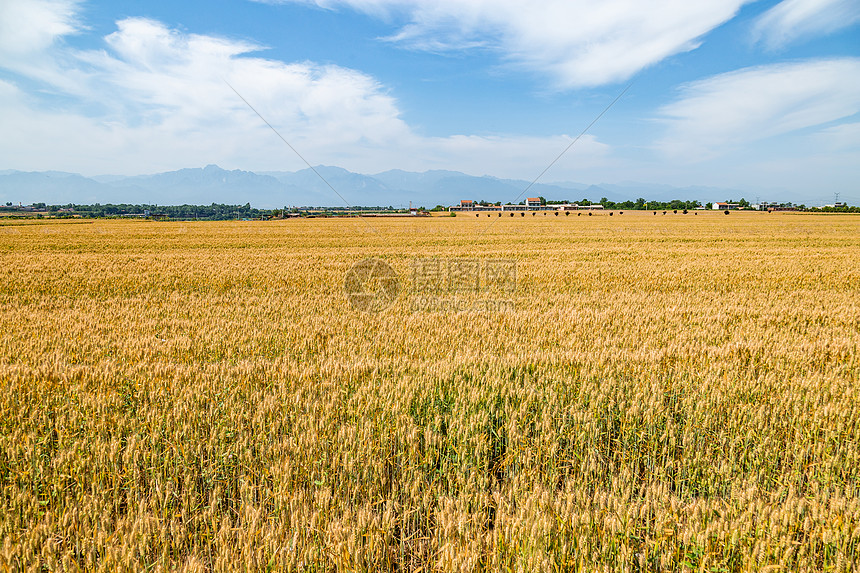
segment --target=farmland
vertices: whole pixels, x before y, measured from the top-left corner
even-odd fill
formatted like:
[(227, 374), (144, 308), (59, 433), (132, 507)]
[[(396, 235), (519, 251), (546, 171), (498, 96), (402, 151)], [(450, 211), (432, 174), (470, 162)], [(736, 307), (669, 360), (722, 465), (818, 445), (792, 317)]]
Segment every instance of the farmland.
[[(620, 215), (291, 220), (262, 222), (0, 221), (0, 569), (164, 570), (427, 571), (647, 571), (857, 570), (860, 559), (860, 219), (850, 215), (628, 212)], [(460, 263), (504, 261), (516, 270), (513, 283), (434, 294), (466, 311), (415, 305), (416, 267), (436, 261), (444, 274)], [(345, 276), (364, 259), (379, 259), (399, 280), (393, 301), (364, 313), (345, 296)]]

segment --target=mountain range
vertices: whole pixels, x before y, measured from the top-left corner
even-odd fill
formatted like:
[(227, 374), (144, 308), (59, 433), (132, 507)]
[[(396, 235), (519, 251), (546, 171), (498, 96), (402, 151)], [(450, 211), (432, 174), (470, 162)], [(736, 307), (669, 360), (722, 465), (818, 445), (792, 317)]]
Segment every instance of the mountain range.
[[(356, 173), (337, 167), (324, 166), (292, 172), (254, 172), (239, 170), (224, 170), (214, 164), (201, 168), (189, 168), (150, 175), (127, 176), (105, 175), (90, 177), (58, 171), (28, 172), (12, 170), (0, 171), (0, 202), (63, 204), (121, 203), (174, 205), (183, 204), (249, 204), (258, 208), (274, 208), (288, 206), (407, 206), (411, 203), (416, 206), (452, 205), (464, 199), (510, 202), (517, 203), (527, 196), (542, 196), (550, 200), (577, 200), (585, 198), (595, 202), (605, 197), (613, 201), (635, 200), (640, 197), (657, 201), (677, 199), (707, 202), (742, 198), (755, 199), (755, 193), (736, 189), (697, 186), (685, 187), (636, 183), (602, 184), (593, 185), (571, 182), (539, 183), (530, 186), (528, 181), (469, 175), (460, 172), (437, 170), (420, 173), (396, 170), (370, 175)], [(815, 203), (807, 198), (784, 194), (779, 197), (766, 197), (771, 200)]]

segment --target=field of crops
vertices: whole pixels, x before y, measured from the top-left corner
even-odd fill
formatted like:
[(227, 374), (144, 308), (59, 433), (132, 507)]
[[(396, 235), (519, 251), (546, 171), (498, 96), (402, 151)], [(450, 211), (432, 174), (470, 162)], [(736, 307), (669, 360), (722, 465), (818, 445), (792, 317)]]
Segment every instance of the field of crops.
[(260, 222), (6, 221), (0, 229), (0, 569), (97, 570), (479, 571), (852, 571), (860, 567), (860, 217), (847, 215), (627, 212), (623, 215), (289, 220)]

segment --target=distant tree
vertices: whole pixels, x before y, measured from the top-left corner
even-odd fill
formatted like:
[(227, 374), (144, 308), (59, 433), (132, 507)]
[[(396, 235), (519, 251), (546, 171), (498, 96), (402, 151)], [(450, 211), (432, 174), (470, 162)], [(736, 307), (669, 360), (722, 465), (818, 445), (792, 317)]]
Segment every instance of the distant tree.
[(6, 206), (12, 206), (12, 202), (8, 202), (7, 201)]
[(744, 208), (749, 207), (750, 205), (748, 201), (743, 198), (741, 198), (739, 202), (739, 207)]

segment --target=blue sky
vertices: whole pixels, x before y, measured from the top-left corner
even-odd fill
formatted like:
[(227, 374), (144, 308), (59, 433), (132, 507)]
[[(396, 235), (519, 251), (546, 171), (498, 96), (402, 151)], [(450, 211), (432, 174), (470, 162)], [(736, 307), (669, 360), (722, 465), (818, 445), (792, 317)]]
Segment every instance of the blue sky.
[(745, 2), (741, 0), (464, 1), (408, 2), (402, 0), (150, 1), (0, 0), (0, 169), (75, 171), (85, 175), (150, 173), (214, 163), (228, 169), (294, 171), (306, 167), (226, 85), (229, 81), (308, 161), (370, 174), (394, 168), (417, 171), (441, 168), (531, 181), (630, 83), (628, 93), (545, 175), (541, 181), (627, 182), (734, 187), (765, 198), (789, 191), (832, 201), (834, 191), (860, 202), (860, 0), (793, 0)]

